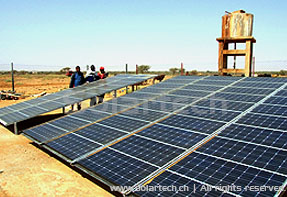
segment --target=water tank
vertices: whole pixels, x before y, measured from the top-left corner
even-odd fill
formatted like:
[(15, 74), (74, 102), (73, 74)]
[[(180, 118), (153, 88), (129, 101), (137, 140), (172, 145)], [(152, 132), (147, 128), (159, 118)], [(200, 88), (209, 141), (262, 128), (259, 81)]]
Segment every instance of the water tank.
[(252, 36), (253, 22), (253, 14), (245, 13), (245, 11), (243, 10), (238, 10), (227, 14), (222, 17), (222, 37), (225, 38), (229, 38), (248, 37)]

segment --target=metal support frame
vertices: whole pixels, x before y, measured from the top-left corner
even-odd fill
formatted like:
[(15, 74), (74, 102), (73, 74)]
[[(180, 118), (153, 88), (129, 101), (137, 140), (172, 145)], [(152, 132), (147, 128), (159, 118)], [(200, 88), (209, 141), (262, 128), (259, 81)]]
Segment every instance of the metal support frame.
[(16, 121), (14, 124), (14, 134), (18, 135), (19, 134), (18, 131), (19, 133)]
[(117, 90), (114, 90), (113, 93), (113, 97), (116, 98), (117, 96)]

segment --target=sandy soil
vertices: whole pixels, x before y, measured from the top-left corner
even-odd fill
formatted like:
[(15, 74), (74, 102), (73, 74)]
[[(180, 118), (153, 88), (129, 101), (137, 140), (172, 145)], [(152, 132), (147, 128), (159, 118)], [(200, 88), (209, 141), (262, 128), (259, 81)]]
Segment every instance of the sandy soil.
[(0, 196), (112, 196), (112, 195), (89, 180), (83, 177), (72, 169), (31, 144), (27, 138), (21, 135), (15, 135), (5, 128), (1, 126), (0, 129), (0, 172), (3, 171), (0, 175)]

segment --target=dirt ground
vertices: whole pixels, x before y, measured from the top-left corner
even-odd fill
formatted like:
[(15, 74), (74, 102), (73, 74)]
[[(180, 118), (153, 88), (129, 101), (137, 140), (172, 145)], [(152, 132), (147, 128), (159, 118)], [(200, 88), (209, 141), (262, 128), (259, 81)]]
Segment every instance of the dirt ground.
[[(90, 180), (86, 178), (71, 168), (47, 153), (33, 145), (29, 139), (21, 135), (15, 135), (8, 129), (1, 125), (0, 126), (0, 197), (13, 196), (98, 196), (113, 196), (110, 193)], [(15, 89), (18, 93), (22, 93), (24, 97), (19, 100), (0, 100), (0, 108), (34, 98), (32, 95), (38, 94), (44, 92), (51, 93), (59, 91), (68, 87), (70, 79), (69, 77), (58, 75), (28, 75), (15, 76)], [(0, 90), (11, 90), (11, 84), (10, 75), (0, 75)], [(44, 115), (51, 115), (60, 114), (62, 110), (55, 110)], [(89, 104), (89, 101), (85, 101), (81, 103), (83, 108), (87, 108)], [(124, 89), (118, 91), (118, 96), (125, 94)], [(105, 100), (111, 99), (112, 95), (107, 93)]]
[(85, 178), (75, 171), (48, 154), (37, 148), (36, 146), (32, 145), (30, 140), (21, 135), (15, 135), (10, 131), (2, 126), (0, 126), (0, 196), (58, 196), (112, 196), (111, 194), (94, 183)]

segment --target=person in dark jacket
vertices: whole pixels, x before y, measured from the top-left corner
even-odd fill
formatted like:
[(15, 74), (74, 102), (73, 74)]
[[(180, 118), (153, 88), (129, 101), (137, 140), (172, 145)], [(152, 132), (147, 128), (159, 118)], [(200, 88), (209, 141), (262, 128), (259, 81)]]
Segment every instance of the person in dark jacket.
[[(106, 73), (104, 67), (100, 67), (100, 71), (98, 72), (97, 77), (100, 79), (105, 79), (108, 75), (108, 73)], [(104, 99), (105, 94), (101, 94), (103, 95), (98, 96), (98, 104), (102, 103)]]
[[(70, 83), (69, 88), (73, 88), (81, 85), (85, 83), (85, 78), (83, 74), (80, 70), (80, 66), (76, 66), (76, 72), (71, 76), (71, 80)], [(77, 103), (77, 109), (80, 110), (81, 108), (81, 104), (79, 103)], [(72, 110), (74, 109), (74, 105), (72, 105)]]

